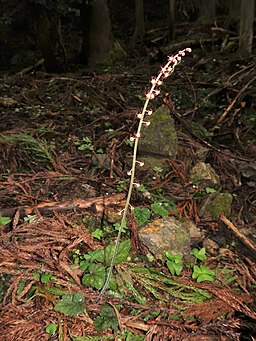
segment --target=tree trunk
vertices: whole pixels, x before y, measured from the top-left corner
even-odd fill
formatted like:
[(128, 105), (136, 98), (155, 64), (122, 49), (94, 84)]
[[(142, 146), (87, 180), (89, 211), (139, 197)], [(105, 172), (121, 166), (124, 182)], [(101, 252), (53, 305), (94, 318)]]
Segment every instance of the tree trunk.
[(229, 11), (226, 19), (224, 23), (224, 27), (227, 29), (229, 29), (232, 22), (237, 22), (240, 16), (241, 0), (230, 0)]
[(205, 24), (210, 24), (214, 23), (216, 15), (216, 0), (201, 0), (200, 9), (200, 18), (202, 23)]
[(64, 46), (62, 41), (61, 26), (61, 22), (57, 11), (53, 11), (47, 10), (46, 6), (35, 5), (36, 20), (37, 26), (38, 38), (39, 46), (41, 50), (44, 60), (44, 65), (47, 72), (62, 72), (66, 70), (66, 55)]
[(138, 39), (141, 40), (142, 40), (145, 33), (144, 14), (144, 0), (135, 0), (135, 21), (136, 19), (135, 26), (135, 31), (133, 36), (133, 40), (135, 43)]
[(84, 42), (85, 46), (88, 46), (88, 64), (92, 65), (102, 61), (107, 58), (111, 49), (112, 43), (112, 34), (110, 17), (108, 5), (106, 0), (94, 0), (89, 2), (90, 4), (90, 14), (88, 38), (88, 42)]
[(82, 0), (82, 2), (80, 6), (81, 29), (82, 33), (82, 45), (80, 53), (80, 61), (81, 63), (86, 65), (88, 64), (89, 52), (90, 47), (89, 44), (89, 34), (90, 30), (91, 14), (91, 5), (90, 5), (88, 0)]
[(169, 40), (172, 41), (175, 39), (175, 0), (169, 0)]
[(251, 56), (252, 45), (253, 39), (253, 34), (254, 12), (254, 0), (242, 0), (241, 3), (241, 10), (240, 27), (239, 48), (239, 54), (240, 58), (247, 58)]

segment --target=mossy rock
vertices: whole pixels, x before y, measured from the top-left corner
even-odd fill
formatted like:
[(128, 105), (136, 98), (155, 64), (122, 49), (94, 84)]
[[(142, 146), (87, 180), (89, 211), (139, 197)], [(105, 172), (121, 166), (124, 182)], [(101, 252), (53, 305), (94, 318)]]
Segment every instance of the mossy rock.
[(199, 210), (199, 214), (201, 218), (212, 220), (217, 222), (220, 217), (221, 213), (226, 214), (224, 215), (229, 216), (231, 212), (231, 208), (233, 197), (230, 193), (221, 193), (215, 192), (217, 193), (212, 193), (207, 195), (204, 200)]
[(139, 142), (138, 151), (140, 155), (152, 155), (161, 157), (166, 158), (175, 158), (177, 151), (177, 136), (176, 131), (174, 125), (174, 121), (170, 115), (169, 109), (164, 105), (160, 106), (151, 117), (146, 117), (146, 121), (150, 121), (150, 126), (143, 128)]
[(190, 251), (190, 242), (191, 242), (188, 224), (181, 222), (173, 217), (164, 217), (166, 218), (153, 220), (151, 223), (147, 223), (142, 226), (139, 230), (138, 235), (140, 240), (156, 258), (161, 259), (163, 258), (163, 254), (167, 251), (173, 254), (183, 254), (183, 256), (188, 256)]
[(191, 182), (196, 185), (200, 185), (201, 188), (211, 187), (214, 188), (220, 188), (220, 178), (210, 164), (205, 163), (203, 162), (199, 162), (199, 163), (195, 165), (191, 171), (190, 178), (191, 178)]

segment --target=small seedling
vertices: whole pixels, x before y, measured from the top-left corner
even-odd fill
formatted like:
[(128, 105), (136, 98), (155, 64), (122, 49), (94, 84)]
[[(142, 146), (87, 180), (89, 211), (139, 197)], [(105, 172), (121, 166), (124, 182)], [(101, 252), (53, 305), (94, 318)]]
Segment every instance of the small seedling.
[(147, 222), (148, 222), (149, 219), (151, 214), (150, 210), (147, 208), (135, 208), (134, 211), (134, 215), (136, 219), (137, 225), (140, 226)]
[(182, 254), (172, 255), (171, 253), (167, 252), (166, 251), (165, 256), (168, 260), (167, 259), (166, 264), (168, 268), (172, 275), (180, 275), (183, 268), (183, 262), (182, 260), (183, 256)]
[(55, 334), (57, 329), (57, 327), (55, 323), (49, 323), (51, 324), (47, 325), (46, 330), (45, 328), (46, 333), (50, 334), (51, 335)]
[[(82, 283), (87, 287), (92, 287), (97, 289), (101, 289), (104, 285), (105, 281), (106, 270), (106, 266), (109, 267), (113, 254), (115, 245), (109, 245), (103, 250), (97, 249), (93, 251), (89, 251), (87, 254), (79, 256), (81, 260), (79, 264), (80, 269), (84, 271), (84, 274), (82, 278)], [(126, 240), (121, 242), (118, 249), (118, 252), (115, 259), (115, 265), (119, 264), (125, 261), (129, 255), (130, 245), (130, 240)], [(110, 279), (109, 287), (111, 290), (115, 290), (117, 286), (113, 274)]]
[(156, 202), (152, 204), (151, 205), (151, 210), (156, 214), (162, 217), (168, 216), (168, 211), (161, 202)]
[(194, 265), (193, 270), (192, 278), (197, 280), (197, 282), (209, 281), (212, 282), (215, 280), (214, 276), (215, 276), (214, 272), (203, 265), (197, 266), (198, 265)]
[(94, 326), (95, 330), (99, 332), (107, 330), (109, 328), (116, 330), (118, 326), (118, 320), (114, 310), (113, 307), (108, 304), (105, 304), (105, 305), (102, 309), (99, 316), (95, 319), (94, 324)]
[(101, 239), (103, 236), (103, 231), (101, 229), (97, 228), (91, 233), (92, 237), (93, 237), (97, 239)]
[(24, 217), (24, 222), (28, 222), (29, 224), (34, 222), (37, 221), (38, 218), (37, 215), (26, 215), (28, 216)]
[(12, 221), (11, 220), (9, 217), (5, 217), (1, 215), (0, 216), (0, 226), (3, 226), (8, 224)]
[(216, 189), (208, 187), (206, 187), (205, 190), (206, 193), (208, 194), (212, 193), (216, 193), (217, 192)]
[[(115, 229), (115, 230), (119, 231), (120, 227), (120, 223), (118, 222), (116, 223), (113, 224), (113, 225)], [(125, 221), (122, 231), (123, 232), (125, 233), (126, 232), (128, 228), (126, 224), (126, 223)]]
[(88, 150), (92, 151), (94, 148), (93, 144), (92, 143), (92, 139), (88, 137), (85, 137), (81, 140), (75, 141), (74, 144), (79, 147), (77, 149), (81, 151)]
[(47, 272), (45, 272), (42, 274), (41, 275), (40, 279), (41, 283), (46, 284), (52, 281), (57, 277)]
[(54, 310), (64, 314), (66, 316), (78, 316), (78, 315), (83, 313), (85, 309), (85, 299), (83, 294), (79, 292), (74, 293), (68, 294), (63, 296), (62, 299), (57, 302), (54, 307)]
[(207, 258), (205, 252), (206, 254), (206, 250), (204, 246), (203, 248), (202, 248), (199, 250), (195, 248), (189, 253), (194, 256), (197, 259), (203, 261), (205, 261)]
[(161, 167), (153, 167), (153, 171), (158, 174), (159, 174), (163, 173), (164, 169)]

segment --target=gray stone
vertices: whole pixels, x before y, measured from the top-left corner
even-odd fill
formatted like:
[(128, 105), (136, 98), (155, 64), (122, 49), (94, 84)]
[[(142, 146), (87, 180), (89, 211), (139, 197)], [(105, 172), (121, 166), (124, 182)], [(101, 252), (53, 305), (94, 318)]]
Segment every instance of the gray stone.
[(199, 216), (202, 218), (214, 221), (218, 221), (219, 218), (222, 212), (224, 215), (229, 216), (231, 212), (231, 208), (233, 197), (230, 193), (221, 193), (215, 192), (217, 193), (211, 193), (206, 196), (199, 209)]
[(219, 177), (215, 171), (211, 166), (210, 164), (207, 164), (203, 162), (200, 162), (197, 164), (192, 168), (190, 178), (191, 176), (191, 182), (196, 185), (200, 185), (201, 188), (211, 187), (216, 188), (220, 187), (220, 181)]
[(190, 252), (190, 246), (191, 240), (190, 236), (189, 225), (185, 222), (181, 222), (173, 217), (166, 217), (162, 219), (157, 219), (149, 223), (143, 225), (139, 230), (138, 235), (140, 240), (157, 259), (162, 259), (165, 252), (169, 252), (173, 254), (183, 254), (184, 256), (188, 256)]
[(244, 162), (242, 163), (241, 163), (239, 168), (242, 178), (242, 182), (247, 184), (248, 186), (252, 187), (256, 187), (256, 163), (248, 162)]
[(176, 131), (174, 125), (174, 121), (170, 115), (169, 109), (164, 105), (160, 106), (152, 116), (146, 118), (147, 121), (150, 121), (150, 125), (143, 128), (139, 142), (138, 149), (139, 155), (153, 155), (157, 157), (172, 158), (176, 156), (177, 150), (177, 136)]

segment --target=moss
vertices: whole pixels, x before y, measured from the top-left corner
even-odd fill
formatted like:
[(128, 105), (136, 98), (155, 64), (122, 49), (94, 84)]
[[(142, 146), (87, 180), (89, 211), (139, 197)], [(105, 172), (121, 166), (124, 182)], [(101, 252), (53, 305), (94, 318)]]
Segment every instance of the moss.
[(200, 216), (216, 221), (217, 221), (222, 213), (223, 213), (228, 216), (230, 215), (231, 211), (231, 206), (233, 198), (231, 194), (229, 193), (213, 193), (208, 195), (205, 201), (200, 210)]
[(142, 136), (139, 142), (139, 154), (142, 155), (157, 155), (163, 157), (174, 157), (177, 152), (177, 135), (175, 130), (174, 123), (173, 119), (170, 117), (168, 108), (162, 106), (156, 110), (156, 111), (150, 119), (150, 125), (148, 128), (144, 128), (142, 132)]

